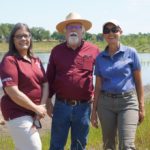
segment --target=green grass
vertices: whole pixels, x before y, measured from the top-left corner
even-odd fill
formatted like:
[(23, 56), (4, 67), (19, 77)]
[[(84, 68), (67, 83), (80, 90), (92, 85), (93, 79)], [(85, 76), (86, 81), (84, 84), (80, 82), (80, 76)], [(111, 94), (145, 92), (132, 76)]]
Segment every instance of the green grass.
[[(39, 53), (38, 52), (40, 53), (45, 52), (49, 52), (52, 48), (58, 44), (60, 43), (57, 41), (51, 41), (53, 42), (49, 41), (44, 41), (42, 42), (33, 42), (33, 52)], [(4, 42), (0, 42), (0, 52), (4, 52), (8, 51), (8, 43)]]
[(14, 150), (14, 145), (11, 137), (7, 135), (5, 135), (2, 133), (0, 133), (0, 150)]
[(146, 116), (143, 123), (140, 125), (139, 126), (137, 130), (136, 139), (136, 145), (139, 149), (140, 150), (150, 150), (150, 101), (147, 101), (146, 105), (145, 106), (146, 112)]
[[(138, 127), (137, 131), (135, 145), (136, 143), (137, 150), (150, 150), (150, 101), (146, 101), (145, 106), (146, 112), (146, 116), (143, 123), (140, 125)], [(96, 129), (92, 127), (90, 129), (88, 140), (87, 150), (101, 150), (102, 148), (102, 137), (101, 130), (100, 128)], [(12, 150), (14, 149), (14, 146), (11, 137), (4, 135), (1, 132), (0, 134), (0, 150)], [(42, 146), (43, 144), (43, 150), (48, 150), (50, 141), (50, 135), (49, 131), (45, 131), (42, 135), (41, 133)], [(69, 135), (65, 150), (69, 150), (70, 144), (70, 135)], [(11, 146), (11, 149), (10, 148)]]
[(2, 42), (0, 42), (0, 52), (6, 52), (8, 49), (8, 43)]
[(60, 43), (56, 41), (48, 42), (44, 41), (46, 42), (33, 42), (33, 52), (50, 52), (51, 49), (58, 44)]
[[(40, 53), (45, 52), (49, 52), (52, 48), (58, 44), (60, 43), (57, 41), (44, 41), (42, 42), (33, 42), (33, 52)], [(124, 43), (122, 43), (126, 45), (126, 44), (130, 46), (134, 47), (139, 51), (137, 52), (141, 52), (150, 53), (150, 45), (148, 44), (143, 44), (142, 46), (138, 43), (137, 42), (134, 46), (131, 42), (131, 44)], [(6, 52), (8, 49), (8, 43), (2, 42), (0, 42), (0, 52)], [(101, 49), (99, 50), (103, 50), (105, 48), (106, 44), (106, 42), (102, 42), (90, 41), (94, 44), (96, 45)]]

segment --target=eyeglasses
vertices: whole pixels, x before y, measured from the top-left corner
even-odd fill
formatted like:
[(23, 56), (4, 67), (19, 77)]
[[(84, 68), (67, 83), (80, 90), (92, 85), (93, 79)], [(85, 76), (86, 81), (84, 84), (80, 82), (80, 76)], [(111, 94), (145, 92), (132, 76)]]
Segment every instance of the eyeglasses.
[(74, 30), (72, 29), (78, 30), (82, 29), (82, 26), (80, 25), (68, 25), (67, 27), (66, 25), (66, 30)]
[(103, 34), (109, 34), (110, 32), (115, 33), (119, 32), (120, 30), (120, 28), (118, 27), (114, 27), (110, 29), (105, 27), (103, 30)]
[(19, 40), (23, 38), (23, 36), (26, 40), (27, 39), (31, 38), (31, 34), (27, 35), (28, 34), (20, 34), (16, 35), (13, 37)]

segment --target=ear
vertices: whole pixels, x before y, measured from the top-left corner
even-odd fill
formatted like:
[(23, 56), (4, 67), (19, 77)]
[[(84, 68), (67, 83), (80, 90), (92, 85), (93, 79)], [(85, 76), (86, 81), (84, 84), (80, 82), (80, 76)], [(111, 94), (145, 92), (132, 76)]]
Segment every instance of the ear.
[(123, 31), (121, 29), (120, 32), (121, 36), (123, 33)]

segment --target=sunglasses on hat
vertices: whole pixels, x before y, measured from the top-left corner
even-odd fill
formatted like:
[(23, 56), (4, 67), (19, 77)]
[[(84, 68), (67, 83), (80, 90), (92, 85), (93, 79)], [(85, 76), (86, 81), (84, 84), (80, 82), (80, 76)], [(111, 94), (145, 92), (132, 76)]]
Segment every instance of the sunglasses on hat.
[(119, 32), (120, 30), (120, 28), (118, 27), (114, 27), (110, 29), (106, 27), (104, 27), (103, 32), (103, 34), (109, 34), (110, 32), (115, 33)]

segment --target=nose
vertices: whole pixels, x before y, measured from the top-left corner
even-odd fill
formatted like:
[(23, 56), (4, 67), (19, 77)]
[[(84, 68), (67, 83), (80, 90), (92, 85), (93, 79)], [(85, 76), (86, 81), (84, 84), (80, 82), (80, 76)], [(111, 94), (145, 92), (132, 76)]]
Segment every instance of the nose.
[(26, 40), (25, 36), (21, 36), (23, 37), (20, 39), (22, 39)]
[(29, 39), (25, 36), (22, 36), (21, 39), (22, 40), (26, 40)]

